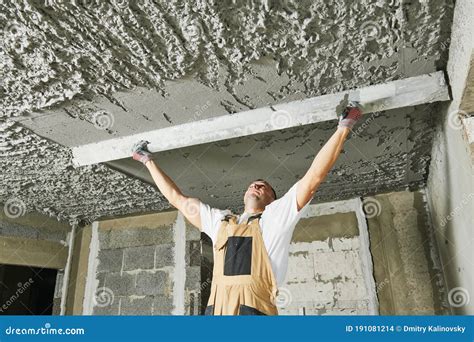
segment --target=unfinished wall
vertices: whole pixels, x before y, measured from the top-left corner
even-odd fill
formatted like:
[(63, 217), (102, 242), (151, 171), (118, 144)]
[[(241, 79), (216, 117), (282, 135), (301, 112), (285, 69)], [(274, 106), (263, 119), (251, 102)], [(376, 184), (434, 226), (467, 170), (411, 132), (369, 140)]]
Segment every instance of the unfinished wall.
[[(212, 256), (212, 250), (203, 250), (205, 258), (201, 264), (201, 233), (175, 211), (100, 221), (93, 226), (78, 227), (72, 252), (71, 267), (66, 295), (63, 299), (66, 314), (81, 314), (86, 313), (116, 315), (122, 314), (153, 315), (174, 314), (197, 315), (207, 299), (206, 291), (210, 288), (209, 272), (212, 266), (208, 259)], [(371, 212), (365, 212), (370, 236), (370, 243), (380, 314), (446, 314), (448, 306), (443, 276), (423, 192), (401, 192), (377, 195), (363, 200), (375, 206)], [(364, 277), (365, 267), (362, 261), (364, 247), (360, 242), (359, 217), (365, 213), (356, 211), (330, 214), (307, 216), (298, 223), (292, 239), (287, 277), (277, 301), (281, 315), (369, 314), (370, 292)], [(25, 264), (26, 260), (35, 260), (28, 264), (37, 265), (51, 253), (58, 251), (61, 258), (49, 258), (59, 270), (55, 298), (55, 313), (59, 314), (61, 300), (64, 294), (63, 278), (67, 257), (67, 248), (64, 241), (69, 227), (37, 214), (19, 219), (2, 216), (0, 221), (3, 245), (0, 254), (0, 263)], [(16, 253), (23, 250), (25, 254), (15, 255), (11, 253), (12, 243), (6, 241), (13, 238), (28, 241)], [(324, 203), (329, 208), (340, 202)]]
[(12, 237), (36, 240), (50, 241), (67, 245), (67, 235), (70, 230), (70, 226), (47, 216), (34, 212), (30, 213), (26, 213), (23, 211), (13, 211), (15, 208), (0, 204), (0, 235), (6, 237)]
[(288, 270), (285, 283), (280, 289), (280, 294), (278, 298), (279, 314), (284, 315), (335, 315), (368, 314), (368, 292), (363, 278), (359, 250), (359, 234), (356, 214), (352, 213), (342, 213), (301, 219), (296, 228), (291, 243)]
[(377, 195), (365, 199), (376, 204), (379, 209), (375, 214), (367, 217), (376, 284), (380, 315), (439, 315), (448, 313), (444, 280), (436, 244), (424, 193), (419, 191), (413, 192), (404, 191)]
[(61, 310), (61, 296), (59, 291), (62, 286), (62, 275), (66, 266), (68, 255), (69, 234), (71, 227), (67, 224), (58, 221), (38, 213), (25, 213), (21, 206), (17, 206), (15, 203), (7, 203), (0, 206), (0, 250), (0, 264), (16, 265), (43, 268), (58, 269), (58, 275), (54, 300), (53, 314), (59, 314)]
[[(289, 266), (286, 280), (279, 297), (279, 314), (311, 315), (370, 314), (371, 294), (378, 296), (378, 313), (384, 315), (438, 315), (447, 313), (446, 293), (442, 271), (426, 201), (423, 192), (401, 191), (364, 198), (359, 209), (354, 212), (338, 213), (305, 218), (298, 223), (294, 233), (290, 250)], [(374, 271), (369, 274), (376, 281), (373, 290), (367, 280), (367, 266), (362, 262), (366, 248), (370, 248), (370, 256)], [(364, 229), (368, 229), (370, 245), (366, 245), (359, 235)], [(357, 217), (362, 216), (368, 227), (363, 226)], [(332, 204), (324, 203), (327, 207)]]
[(474, 308), (474, 251), (473, 247), (474, 239), (474, 232), (473, 228), (474, 214), (474, 165), (468, 140), (465, 135), (462, 117), (468, 115), (472, 116), (472, 92), (470, 96), (466, 89), (473, 86), (473, 80), (468, 78), (469, 70), (473, 56), (474, 28), (474, 3), (470, 0), (457, 0), (453, 22), (447, 70), (452, 91), (453, 102), (441, 108), (442, 115), (437, 123), (437, 129), (433, 143), (432, 158), (427, 186), (427, 191), (444, 273), (446, 277), (449, 303), (454, 314), (474, 314)]
[[(90, 224), (85, 226), (81, 224), (76, 227), (73, 248), (71, 249), (70, 264), (70, 270), (68, 274), (68, 288), (65, 300), (65, 315), (79, 315), (83, 314), (84, 308), (84, 296), (88, 272), (90, 251), (92, 234), (92, 228)], [(62, 287), (57, 288), (55, 296), (62, 297)], [(58, 284), (63, 281), (62, 274), (57, 275), (62, 277), (58, 280)]]
[(97, 237), (92, 234), (91, 245), (93, 246), (95, 236), (99, 241), (96, 252), (92, 247), (90, 252), (96, 263), (90, 261), (88, 266), (96, 269), (93, 273), (93, 299), (90, 303), (94, 315), (146, 315), (197, 314), (200, 306), (200, 254), (199, 231), (186, 223), (182, 215), (173, 211), (148, 215), (101, 221), (98, 224)]

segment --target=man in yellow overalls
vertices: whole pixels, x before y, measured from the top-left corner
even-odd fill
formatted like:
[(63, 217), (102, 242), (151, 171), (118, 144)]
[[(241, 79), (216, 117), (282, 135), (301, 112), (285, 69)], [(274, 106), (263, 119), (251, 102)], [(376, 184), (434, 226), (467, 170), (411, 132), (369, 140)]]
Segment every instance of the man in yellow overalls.
[(210, 296), (205, 315), (278, 315), (276, 303), (277, 289), (283, 282), (286, 274), (290, 242), (295, 225), (302, 215), (303, 209), (307, 207), (315, 192), (336, 161), (349, 132), (361, 116), (361, 111), (356, 104), (350, 104), (339, 117), (339, 122), (335, 132), (317, 154), (305, 175), (289, 189), (282, 198), (277, 199), (276, 193), (269, 183), (261, 179), (254, 180), (248, 188), (244, 197), (245, 211), (240, 215), (236, 215), (227, 210), (212, 209), (198, 199), (185, 196), (176, 185), (156, 164), (147, 148), (148, 141), (141, 141), (134, 146), (132, 157), (146, 165), (159, 189), (172, 205), (178, 209), (191, 223), (209, 236), (213, 242), (214, 262), (213, 277)]

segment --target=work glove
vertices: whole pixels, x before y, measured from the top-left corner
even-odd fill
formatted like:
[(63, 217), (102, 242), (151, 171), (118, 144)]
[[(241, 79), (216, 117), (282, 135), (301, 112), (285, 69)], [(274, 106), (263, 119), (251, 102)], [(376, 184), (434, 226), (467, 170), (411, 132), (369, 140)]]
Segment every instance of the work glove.
[(359, 102), (355, 101), (350, 101), (348, 105), (342, 114), (339, 115), (339, 120), (338, 127), (347, 127), (350, 129), (352, 129), (356, 122), (361, 118), (362, 114), (362, 113)]
[(148, 149), (147, 146), (150, 142), (143, 140), (141, 140), (134, 145), (132, 150), (133, 154), (133, 159), (139, 161), (145, 165), (148, 161), (152, 160), (152, 155)]

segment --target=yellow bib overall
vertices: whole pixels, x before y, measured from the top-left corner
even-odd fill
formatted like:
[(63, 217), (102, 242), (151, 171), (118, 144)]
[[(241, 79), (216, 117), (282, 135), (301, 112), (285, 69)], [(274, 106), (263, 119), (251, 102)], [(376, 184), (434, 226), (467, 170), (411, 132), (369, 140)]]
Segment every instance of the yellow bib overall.
[(279, 315), (275, 303), (277, 293), (277, 286), (267, 251), (265, 247), (259, 222), (260, 214), (249, 217), (247, 222), (239, 224), (235, 215), (227, 215), (221, 222), (214, 248), (214, 258), (213, 277), (208, 304), (205, 311), (205, 315)]

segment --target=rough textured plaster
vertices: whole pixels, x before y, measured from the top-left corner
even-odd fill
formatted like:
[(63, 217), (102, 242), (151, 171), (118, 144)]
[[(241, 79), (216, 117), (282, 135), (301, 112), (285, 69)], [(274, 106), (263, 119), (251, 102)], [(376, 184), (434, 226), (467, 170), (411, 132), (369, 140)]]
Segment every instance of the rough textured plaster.
[[(429, 69), (436, 61), (443, 62), (452, 14), (452, 0), (415, 1), (408, 3), (400, 0), (355, 2), (348, 0), (336, 3), (321, 1), (236, 1), (156, 1), (112, 2), (89, 0), (66, 2), (52, 0), (43, 2), (23, 1), (4, 1), (0, 12), (1, 23), (4, 28), (3, 64), (5, 72), (3, 86), (9, 96), (1, 98), (5, 116), (19, 115), (26, 111), (47, 107), (78, 95), (110, 94), (119, 89), (133, 89), (136, 85), (167, 92), (163, 81), (191, 76), (211, 87), (217, 87), (221, 66), (226, 72), (225, 87), (231, 94), (250, 71), (247, 63), (270, 55), (278, 61), (278, 71), (304, 82), (307, 95), (323, 94), (409, 75), (415, 72), (423, 73), (419, 65), (411, 65), (418, 59)], [(110, 96), (112, 102), (119, 101)]]
[[(36, 210), (61, 219), (77, 219), (88, 218), (93, 219), (105, 214), (110, 215), (115, 215), (148, 210), (158, 210), (167, 206), (160, 193), (155, 192), (152, 187), (137, 180), (131, 179), (102, 165), (87, 167), (76, 170), (70, 164), (70, 150), (50, 142), (34, 134), (17, 124), (13, 123), (0, 126), (0, 162), (2, 174), (0, 178), (0, 202), (6, 202), (10, 199), (20, 199), (23, 203), (22, 208), (25, 212)], [(7, 138), (10, 148), (6, 151), (1, 149)]]
[[(0, 164), (2, 172), (0, 202), (4, 202), (13, 197), (21, 197), (30, 211), (34, 209), (62, 218), (87, 218), (163, 208), (168, 205), (151, 187), (102, 166), (71, 169), (69, 150), (38, 136), (10, 121), (12, 117), (25, 117), (34, 111), (47, 116), (49, 110), (71, 107), (70, 116), (88, 123), (88, 130), (78, 124), (72, 134), (87, 136), (99, 133), (89, 116), (95, 112), (87, 107), (104, 98), (115, 106), (122, 107), (118, 90), (136, 91), (141, 87), (166, 97), (171, 91), (166, 83), (173, 80), (196, 81), (223, 94), (227, 102), (219, 98), (219, 106), (229, 113), (239, 110), (301, 97), (318, 95), (430, 72), (445, 66), (453, 4), (451, 0), (438, 0), (403, 2), (399, 0), (328, 3), (324, 1), (243, 2), (147, 1), (109, 3), (92, 0), (67, 2), (53, 1), (3, 1), (0, 5), (0, 27), (3, 31), (0, 48), (0, 118), (3, 122), (0, 140)], [(251, 63), (259, 60), (272, 64), (284, 80), (267, 91), (249, 93), (248, 89), (258, 89), (258, 77)], [(187, 113), (156, 113), (168, 122), (193, 119), (194, 111)], [(417, 149), (424, 149), (431, 139), (417, 128), (412, 133), (421, 136), (422, 142), (416, 142)], [(404, 168), (404, 158), (382, 161), (383, 165)], [(423, 179), (423, 171), (413, 163), (409, 166)], [(256, 83), (249, 88), (244, 85), (245, 80)], [(99, 134), (115, 134), (112, 128)], [(427, 158), (415, 154), (422, 164)], [(378, 135), (376, 139), (390, 138)], [(139, 114), (130, 113), (132, 119)]]

